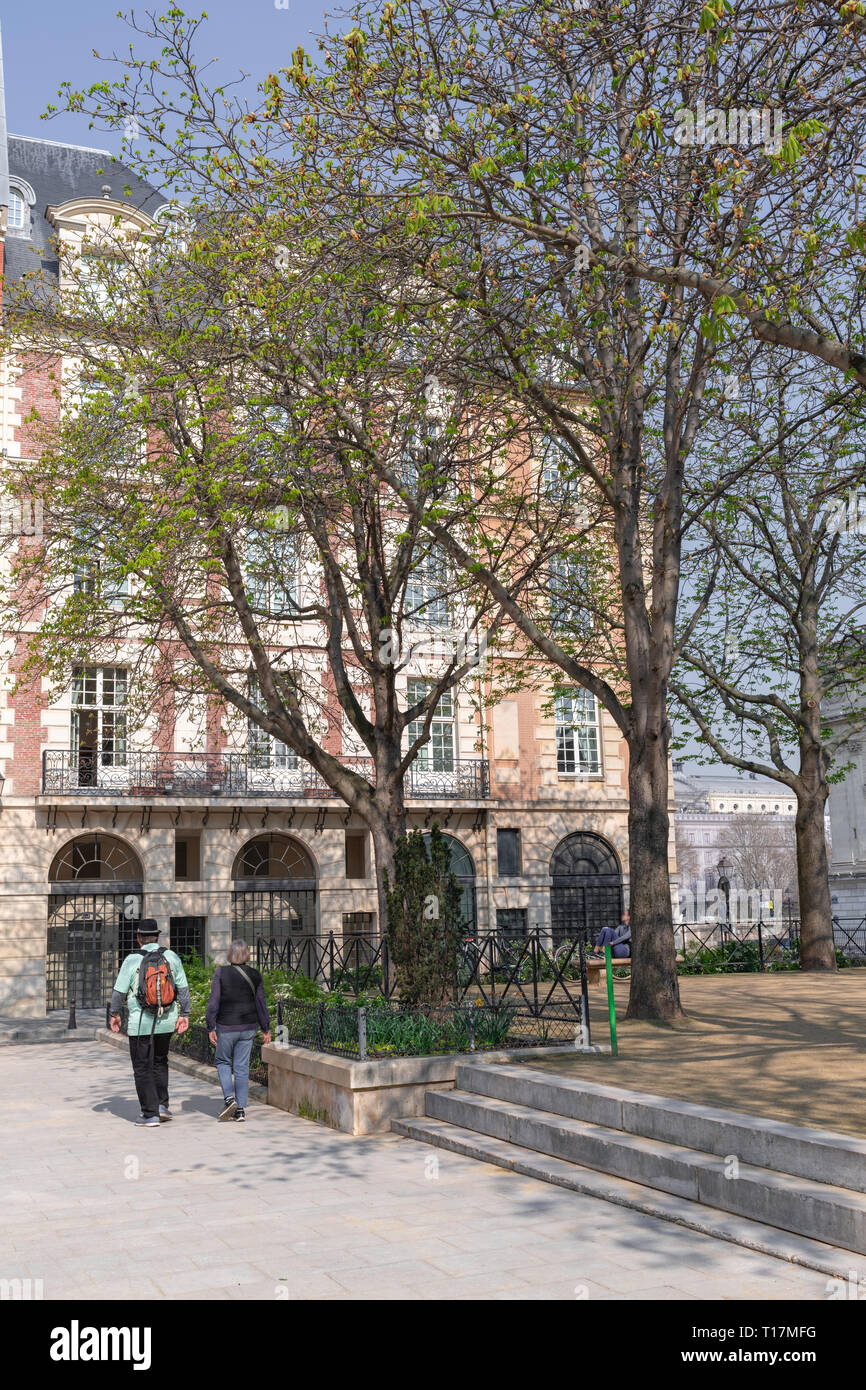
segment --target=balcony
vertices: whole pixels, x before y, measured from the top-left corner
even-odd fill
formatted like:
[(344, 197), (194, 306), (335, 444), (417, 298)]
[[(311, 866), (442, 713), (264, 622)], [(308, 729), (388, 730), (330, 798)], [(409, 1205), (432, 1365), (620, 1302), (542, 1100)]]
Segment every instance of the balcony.
[[(88, 751), (44, 750), (42, 772), (42, 794), (49, 797), (84, 796), (135, 798), (219, 798), (232, 799), (255, 798), (322, 799), (339, 798), (311, 765), (298, 761), (296, 767), (275, 762), (265, 763), (244, 753), (227, 752), (214, 754), (134, 751), (121, 755), (106, 755)], [(490, 797), (489, 761), (485, 759), (455, 759), (449, 769), (437, 769), (420, 759), (411, 766), (405, 780), (406, 799), (479, 801)], [(371, 758), (347, 758), (344, 765), (369, 778), (372, 772)]]

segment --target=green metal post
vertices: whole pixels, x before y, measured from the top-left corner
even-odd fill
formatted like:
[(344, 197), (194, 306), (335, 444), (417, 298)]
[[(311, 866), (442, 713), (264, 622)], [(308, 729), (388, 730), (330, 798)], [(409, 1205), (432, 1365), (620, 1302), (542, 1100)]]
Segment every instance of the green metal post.
[(612, 1056), (618, 1055), (618, 1050), (616, 1029), (615, 1006), (613, 986), (612, 959), (610, 944), (604, 946), (609, 1016), (611, 1047)]

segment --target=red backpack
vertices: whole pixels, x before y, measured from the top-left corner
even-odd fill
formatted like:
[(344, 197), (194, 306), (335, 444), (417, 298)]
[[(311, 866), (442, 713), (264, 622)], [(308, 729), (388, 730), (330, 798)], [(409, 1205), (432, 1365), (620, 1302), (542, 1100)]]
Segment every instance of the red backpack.
[(170, 965), (165, 957), (166, 947), (160, 946), (154, 950), (142, 953), (142, 962), (139, 968), (136, 997), (141, 1009), (154, 1014), (154, 1021), (173, 1005), (177, 997), (177, 989)]

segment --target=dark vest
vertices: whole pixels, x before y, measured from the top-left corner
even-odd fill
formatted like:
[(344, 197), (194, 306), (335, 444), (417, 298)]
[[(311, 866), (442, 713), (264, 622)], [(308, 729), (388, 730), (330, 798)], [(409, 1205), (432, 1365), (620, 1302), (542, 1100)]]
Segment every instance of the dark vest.
[[(254, 994), (262, 980), (262, 975), (256, 970), (247, 964), (239, 967), (228, 965), (219, 967), (220, 973), (220, 1002), (216, 1021), (217, 1025), (259, 1028), (259, 1023)], [(251, 981), (253, 988), (241, 977), (241, 970)]]

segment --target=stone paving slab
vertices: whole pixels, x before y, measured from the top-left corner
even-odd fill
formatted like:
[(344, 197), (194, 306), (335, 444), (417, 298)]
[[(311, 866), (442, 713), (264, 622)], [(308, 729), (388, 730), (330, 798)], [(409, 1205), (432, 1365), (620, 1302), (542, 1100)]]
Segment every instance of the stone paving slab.
[(52, 1012), (44, 1017), (36, 1019), (17, 1018), (11, 1015), (0, 1015), (0, 1046), (25, 1043), (32, 1044), (51, 1042), (59, 1043), (92, 1041), (98, 1031), (105, 1028), (105, 1009), (81, 1009), (76, 1011), (76, 1030), (68, 1030), (69, 1010)]
[[(216, 1123), (219, 1091), (198, 1078), (175, 1072), (171, 1078), (174, 1121), (154, 1131), (133, 1128), (137, 1110), (127, 1058), (95, 1042), (89, 1046), (13, 1046), (4, 1051), (4, 1124), (0, 1132), (0, 1200), (6, 1219), (0, 1235), (0, 1277), (42, 1278), (45, 1299), (147, 1298), (228, 1300), (517, 1299), (743, 1298), (827, 1298), (827, 1278), (600, 1201), (389, 1135), (358, 1139), (253, 1102), (245, 1125)], [(146, 1209), (165, 1217), (167, 1240), (161, 1245), (141, 1219)]]

